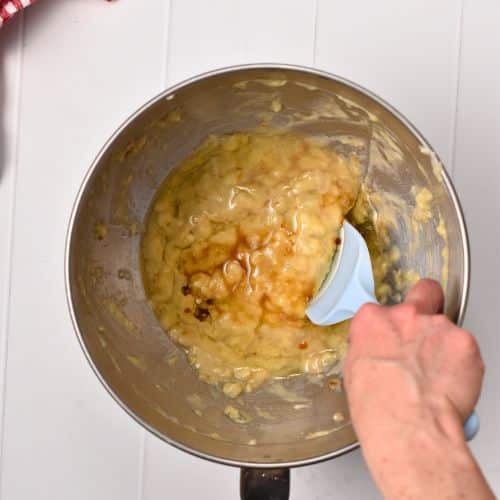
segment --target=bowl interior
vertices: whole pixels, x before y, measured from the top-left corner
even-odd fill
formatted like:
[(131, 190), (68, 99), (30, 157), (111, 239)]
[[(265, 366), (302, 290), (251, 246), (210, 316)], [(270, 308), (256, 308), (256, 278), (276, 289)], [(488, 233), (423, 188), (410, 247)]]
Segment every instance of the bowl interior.
[[(344, 393), (331, 390), (326, 382), (298, 377), (269, 383), (255, 393), (243, 395), (236, 402), (228, 400), (219, 390), (200, 381), (183, 353), (162, 330), (145, 297), (139, 263), (139, 248), (144, 219), (155, 192), (170, 170), (180, 163), (207, 135), (254, 129), (262, 124), (318, 136), (346, 155), (354, 151), (361, 157), (366, 171), (365, 184), (373, 210), (381, 217), (389, 217), (388, 238), (402, 253), (393, 280), (410, 273), (440, 279), (446, 290), (446, 314), (459, 321), (465, 305), (468, 258), (465, 230), (456, 198), (440, 162), (420, 135), (383, 103), (352, 84), (321, 73), (292, 68), (246, 67), (213, 73), (188, 82), (162, 94), (128, 120), (105, 147), (88, 173), (74, 210), (68, 243), (67, 278), (70, 306), (83, 346), (99, 377), (116, 398), (139, 421), (166, 441), (205, 457), (236, 465), (258, 464), (262, 466), (303, 464), (338, 454), (356, 445)], [(223, 416), (228, 403), (243, 409), (253, 418), (249, 424), (240, 425)], [(346, 419), (335, 423), (331, 415), (341, 411)], [(425, 187), (433, 198), (427, 201), (419, 195)], [(272, 111), (272, 102), (278, 100), (282, 106), (279, 112)], [(404, 293), (405, 282), (398, 289)]]

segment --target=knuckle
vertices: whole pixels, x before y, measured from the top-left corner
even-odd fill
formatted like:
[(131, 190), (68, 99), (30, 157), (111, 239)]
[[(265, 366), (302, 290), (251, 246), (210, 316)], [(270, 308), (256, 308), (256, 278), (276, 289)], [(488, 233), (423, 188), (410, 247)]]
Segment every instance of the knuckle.
[(368, 320), (372, 319), (379, 311), (380, 310), (380, 306), (370, 303), (366, 303), (368, 304), (365, 304), (360, 308), (355, 316), (359, 321)]
[(465, 354), (479, 354), (479, 347), (477, 341), (473, 335), (469, 332), (463, 329), (459, 329), (456, 336), (456, 343), (459, 349)]
[(451, 323), (449, 319), (446, 315), (442, 314), (437, 314), (432, 316), (432, 324), (436, 327), (440, 328), (444, 328), (450, 325), (451, 325)]
[(380, 314), (379, 312), (381, 308), (375, 304), (364, 304), (358, 311), (355, 315), (351, 321), (350, 327), (350, 331), (351, 339), (366, 334), (369, 325), (373, 324), (375, 318)]
[(404, 303), (397, 306), (398, 310), (399, 308), (399, 312), (403, 317), (407, 317), (410, 318), (416, 316), (418, 312), (416, 305), (411, 303)]

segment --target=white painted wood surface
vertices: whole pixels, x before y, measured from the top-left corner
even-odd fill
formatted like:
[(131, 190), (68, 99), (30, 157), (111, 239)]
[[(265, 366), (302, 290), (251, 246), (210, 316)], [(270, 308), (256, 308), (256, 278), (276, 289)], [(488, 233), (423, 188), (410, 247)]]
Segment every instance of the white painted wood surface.
[(498, 147), (500, 136), (500, 3), (494, 0), (486, 0), (479, 2), (467, 1), (464, 8), (457, 113), (454, 179), (464, 208), (470, 235), (472, 260), (472, 284), (466, 324), (478, 337), (486, 366), (486, 375), (482, 396), (478, 406), (482, 427), (481, 432), (471, 446), (493, 487), (496, 494), (500, 496), (500, 433), (498, 425), (500, 418), (500, 364), (497, 357), (500, 344), (499, 330), (500, 298), (500, 267), (497, 262), (500, 254), (500, 226), (498, 222), (500, 211), (500, 155)]
[[(109, 134), (131, 112), (167, 85), (218, 66), (250, 62), (285, 62), (319, 67), (352, 79), (374, 91), (405, 113), (432, 142), (453, 174), (463, 202), (472, 237), (473, 277), (467, 324), (478, 336), (488, 368), (484, 391), (479, 407), (483, 429), (471, 445), (494, 490), (500, 494), (499, 415), (500, 365), (495, 358), (500, 349), (497, 320), (500, 273), (495, 257), (499, 255), (500, 163), (496, 145), (500, 137), (500, 5), (497, 0), (415, 0), (401, 1), (289, 0), (211, 0), (116, 0), (42, 0), (0, 31), (0, 294), (0, 400), (2, 439), (0, 498), (7, 500), (62, 499), (143, 500), (213, 498), (221, 500), (238, 498), (238, 470), (202, 461), (169, 447), (144, 431), (117, 406), (99, 384), (80, 351), (68, 317), (63, 288), (63, 251), (66, 226), (73, 198), (90, 161)], [(358, 451), (333, 461), (292, 471), (292, 499), (369, 498), (379, 497)]]

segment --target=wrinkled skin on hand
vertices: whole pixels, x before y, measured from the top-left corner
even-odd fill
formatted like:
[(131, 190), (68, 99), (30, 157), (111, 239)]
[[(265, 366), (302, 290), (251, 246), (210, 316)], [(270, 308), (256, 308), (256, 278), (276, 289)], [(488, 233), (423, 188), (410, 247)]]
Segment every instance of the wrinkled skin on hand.
[(382, 493), (389, 498), (453, 498), (459, 497), (492, 498), (491, 493), (464, 440), (462, 425), (477, 403), (484, 373), (484, 366), (476, 340), (469, 332), (455, 325), (442, 314), (444, 298), (440, 285), (431, 280), (422, 280), (413, 287), (403, 304), (389, 307), (367, 304), (359, 311), (351, 323), (349, 348), (344, 364), (344, 381), (353, 425), (358, 436), (365, 459)]
[(354, 318), (350, 330), (350, 347), (344, 364), (344, 375), (352, 419), (361, 439), (365, 431), (364, 420), (371, 421), (374, 413), (380, 418), (397, 420), (411, 427), (415, 422), (415, 418), (429, 407), (444, 415), (448, 412), (456, 417), (457, 424), (471, 413), (478, 400), (484, 371), (484, 367), (476, 340), (469, 332), (456, 326), (445, 316), (441, 314), (444, 299), (441, 287), (431, 280), (422, 280), (408, 294), (405, 303), (390, 308), (369, 304), (365, 305)]

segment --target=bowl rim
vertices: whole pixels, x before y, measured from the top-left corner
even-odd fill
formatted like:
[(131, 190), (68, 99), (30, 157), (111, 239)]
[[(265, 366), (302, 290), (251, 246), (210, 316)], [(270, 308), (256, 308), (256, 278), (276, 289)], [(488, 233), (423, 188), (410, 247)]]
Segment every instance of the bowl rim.
[(284, 462), (272, 462), (266, 463), (235, 460), (208, 454), (183, 444), (165, 435), (146, 422), (122, 401), (106, 381), (95, 364), (88, 350), (77, 320), (72, 298), (70, 276), (70, 251), (75, 224), (82, 198), (86, 190), (88, 183), (101, 160), (116, 138), (138, 117), (156, 103), (190, 84), (215, 76), (247, 70), (290, 70), (322, 77), (341, 83), (367, 96), (389, 111), (406, 126), (422, 145), (435, 155), (441, 167), (442, 177), (451, 197), (458, 218), (464, 254), (464, 283), (456, 316), (453, 320), (460, 326), (463, 322), (468, 300), (470, 284), (470, 245), (463, 210), (455, 188), (439, 156), (416, 126), (395, 108), (381, 97), (364, 87), (348, 79), (332, 73), (307, 66), (276, 63), (257, 63), (226, 66), (195, 75), (167, 88), (149, 100), (126, 118), (108, 139), (97, 154), (86, 173), (82, 181), (73, 204), (68, 224), (65, 243), (64, 269), (65, 293), (72, 324), (80, 345), (90, 366), (103, 386), (119, 406), (146, 430), (166, 443), (190, 454), (217, 463), (236, 467), (265, 469), (298, 467), (317, 463), (340, 456), (359, 447), (359, 442), (356, 441), (339, 449), (306, 459)]

